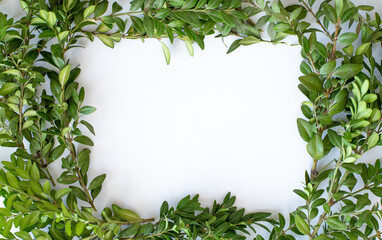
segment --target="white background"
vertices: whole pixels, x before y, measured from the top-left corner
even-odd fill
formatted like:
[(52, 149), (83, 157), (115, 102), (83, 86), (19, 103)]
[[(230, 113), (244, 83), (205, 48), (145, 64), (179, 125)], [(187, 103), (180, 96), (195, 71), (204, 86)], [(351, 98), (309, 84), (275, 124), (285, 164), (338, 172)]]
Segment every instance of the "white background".
[[(195, 57), (190, 57), (184, 44), (178, 41), (171, 47), (172, 59), (170, 66), (166, 66), (160, 43), (156, 40), (148, 40), (144, 43), (138, 40), (125, 40), (110, 49), (97, 40), (93, 43), (85, 42), (86, 48), (68, 52), (73, 65), (80, 65), (82, 69), (79, 81), (86, 89), (86, 104), (97, 107), (98, 111), (86, 118), (96, 128), (95, 145), (92, 149), (90, 175), (94, 177), (107, 172), (107, 178), (100, 196), (95, 202), (99, 209), (114, 203), (133, 209), (143, 217), (157, 217), (162, 201), (168, 200), (172, 205), (186, 195), (200, 193), (202, 202), (210, 206), (214, 199), (221, 200), (229, 190), (238, 197), (237, 205), (251, 211), (265, 211), (289, 213), (298, 206), (299, 200), (291, 190), (301, 187), (305, 170), (310, 168), (311, 160), (296, 128), (296, 118), (301, 117), (300, 105), (305, 99), (297, 88), (301, 58), (300, 47), (277, 46), (261, 44), (240, 48), (229, 55), (224, 54), (227, 50), (221, 40), (209, 37), (206, 42), (206, 50), (202, 51), (195, 45)], [(12, 16), (21, 14), (15, 0), (4, 0), (0, 5), (0, 11), (7, 12)], [(365, 156), (363, 160), (375, 160), (381, 152), (380, 148)], [(356, 3), (375, 5), (380, 12), (382, 2), (360, 0)], [(51, 165), (56, 176), (60, 173), (61, 162)], [(1, 150), (2, 159), (9, 159), (9, 151)]]

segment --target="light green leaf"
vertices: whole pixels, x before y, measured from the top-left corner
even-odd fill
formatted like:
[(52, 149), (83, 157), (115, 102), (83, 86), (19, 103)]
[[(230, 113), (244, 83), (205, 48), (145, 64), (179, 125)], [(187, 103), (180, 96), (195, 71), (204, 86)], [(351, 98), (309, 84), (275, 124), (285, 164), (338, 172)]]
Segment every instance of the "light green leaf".
[(190, 55), (190, 56), (194, 56), (194, 49), (192, 45), (189, 41), (185, 41), (188, 51)]
[(0, 91), (0, 95), (4, 96), (8, 95), (12, 93), (17, 89), (19, 88), (19, 85), (15, 83), (13, 83), (9, 82), (11, 83), (6, 83), (1, 87)]
[(36, 163), (33, 163), (33, 164), (30, 171), (30, 176), (33, 181), (38, 182), (40, 179), (40, 173)]
[(66, 188), (64, 189), (58, 190), (55, 194), (55, 198), (56, 200), (61, 198), (70, 193), (71, 191), (72, 193), (72, 189), (68, 188)]
[(111, 37), (107, 35), (103, 34), (96, 34), (97, 37), (107, 46), (111, 48), (114, 48), (114, 43)]
[(87, 7), (84, 12), (84, 19), (88, 18), (94, 11), (95, 10), (95, 6), (94, 5), (90, 5), (92, 6)]
[(160, 42), (162, 46), (163, 51), (166, 61), (167, 65), (169, 65), (170, 64), (171, 56), (169, 48), (162, 42), (160, 40)]
[(248, 36), (246, 37), (241, 40), (240, 39), (240, 44), (245, 46), (250, 45), (261, 42), (261, 40), (253, 36)]
[(119, 208), (118, 213), (121, 217), (123, 219), (126, 221), (136, 221), (142, 219), (139, 216), (139, 215), (132, 211), (127, 209), (120, 209)]
[(306, 235), (309, 235), (310, 233), (310, 228), (308, 224), (302, 217), (297, 214), (294, 216), (297, 229), (302, 233)]
[(69, 79), (70, 76), (71, 66), (70, 64), (66, 66), (60, 71), (59, 76), (59, 81), (62, 88), (64, 88), (65, 85)]
[(20, 189), (19, 181), (18, 180), (13, 174), (8, 171), (6, 173), (6, 178), (10, 186), (17, 189)]
[(380, 137), (379, 136), (377, 133), (374, 133), (369, 137), (368, 142), (368, 150), (369, 150), (375, 146), (376, 146), (378, 142)]
[(358, 47), (355, 53), (355, 55), (364, 55), (369, 49), (371, 45), (370, 41), (369, 43), (365, 43)]

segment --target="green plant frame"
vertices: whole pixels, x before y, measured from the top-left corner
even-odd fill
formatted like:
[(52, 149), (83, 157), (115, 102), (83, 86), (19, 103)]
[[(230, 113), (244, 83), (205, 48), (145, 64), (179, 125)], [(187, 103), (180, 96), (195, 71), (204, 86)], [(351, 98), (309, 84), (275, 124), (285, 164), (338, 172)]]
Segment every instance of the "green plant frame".
[[(376, 160), (371, 164), (362, 163), (361, 155), (382, 143), (381, 92), (381, 59), (374, 50), (381, 47), (382, 34), (380, 14), (373, 12), (373, 6), (356, 5), (349, 0), (302, 0), (286, 6), (280, 1), (248, 0), (133, 0), (127, 12), (117, 3), (104, 0), (20, 0), (20, 5), (26, 14), (19, 19), (10, 18), (4, 13), (0, 13), (0, 146), (15, 149), (8, 160), (2, 162), (0, 173), (1, 195), (4, 199), (4, 207), (0, 208), (0, 233), (4, 239), (42, 240), (81, 239), (199, 239), (206, 240), (229, 239), (238, 240), (252, 238), (257, 240), (268, 239), (341, 239), (381, 239), (381, 224), (382, 170), (380, 161)], [(101, 191), (105, 173), (90, 180), (87, 174), (90, 162), (90, 150), (82, 146), (94, 146), (90, 134), (94, 134), (94, 127), (80, 117), (93, 113), (97, 108), (83, 105), (86, 90), (76, 81), (80, 73), (80, 67), (71, 65), (67, 50), (78, 47), (80, 38), (99, 39), (110, 48), (123, 39), (136, 39), (155, 38), (161, 41), (166, 62), (170, 63), (170, 50), (160, 39), (167, 38), (172, 44), (175, 38), (184, 42), (192, 56), (196, 45), (203, 49), (206, 35), (214, 35), (219, 38), (235, 35), (236, 39), (230, 46), (227, 54), (240, 47), (263, 42), (274, 44), (289, 44), (283, 40), (289, 36), (293, 36), (301, 47), (302, 62), (300, 68), (302, 75), (298, 87), (307, 99), (300, 107), (305, 118), (297, 119), (298, 130), (307, 147), (312, 163), (311, 171), (306, 171), (303, 187), (293, 191), (306, 202), (287, 216), (263, 212), (247, 213), (233, 205), (236, 198), (228, 193), (221, 203), (215, 201), (211, 208), (201, 206), (197, 195), (184, 197), (173, 208), (165, 200), (160, 209), (159, 219), (143, 219), (133, 211), (114, 204), (97, 212), (94, 202)], [(54, 161), (61, 161), (62, 172), (59, 178), (54, 179), (48, 170)], [(334, 148), (339, 155), (324, 166), (321, 160)], [(67, 186), (63, 188), (56, 187), (56, 182)], [(264, 229), (267, 234), (259, 234), (259, 228)]]

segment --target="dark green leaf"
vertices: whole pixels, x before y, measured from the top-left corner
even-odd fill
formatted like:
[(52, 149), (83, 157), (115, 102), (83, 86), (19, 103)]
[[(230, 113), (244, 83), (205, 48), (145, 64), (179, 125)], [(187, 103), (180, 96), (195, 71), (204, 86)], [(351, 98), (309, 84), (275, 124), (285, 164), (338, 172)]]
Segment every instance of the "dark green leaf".
[(93, 179), (93, 180), (90, 184), (88, 188), (90, 190), (92, 190), (100, 187), (104, 181), (106, 177), (106, 174), (101, 174), (103, 175), (100, 175)]
[(320, 93), (322, 90), (323, 86), (322, 82), (319, 77), (315, 74), (312, 74), (314, 73), (299, 77), (300, 82), (309, 90), (313, 92)]
[(90, 146), (94, 146), (94, 142), (88, 137), (83, 135), (84, 136), (78, 136), (74, 138), (74, 142), (75, 141), (82, 144)]

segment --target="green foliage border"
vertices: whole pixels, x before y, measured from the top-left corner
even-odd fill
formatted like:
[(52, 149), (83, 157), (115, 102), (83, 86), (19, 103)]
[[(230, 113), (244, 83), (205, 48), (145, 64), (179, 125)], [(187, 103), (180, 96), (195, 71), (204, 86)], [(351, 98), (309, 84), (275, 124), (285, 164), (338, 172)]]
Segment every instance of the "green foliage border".
[[(381, 239), (381, 208), (378, 202), (371, 202), (371, 193), (380, 201), (382, 194), (382, 168), (379, 160), (367, 165), (360, 158), (365, 152), (382, 144), (381, 135), (382, 88), (378, 78), (382, 69), (372, 52), (382, 40), (381, 21), (378, 12), (371, 17), (372, 6), (357, 6), (348, 0), (299, 0), (298, 4), (285, 6), (279, 1), (266, 2), (261, 0), (133, 0), (127, 13), (118, 3), (109, 4), (108, 0), (21, 0), (20, 4), (26, 15), (16, 20), (0, 12), (0, 146), (16, 149), (0, 171), (0, 193), (4, 198), (4, 207), (0, 209), (0, 234), (6, 239), (81, 239), (201, 239), (205, 240), (224, 239), (246, 239), (252, 230), (256, 239), (294, 239), (298, 236), (314, 239)], [(68, 50), (76, 47), (80, 38), (99, 39), (110, 48), (123, 39), (137, 39), (156, 38), (161, 42), (167, 65), (170, 61), (170, 49), (160, 40), (167, 37), (172, 44), (175, 38), (185, 42), (190, 55), (194, 54), (194, 42), (203, 50), (205, 36), (215, 34), (219, 39), (232, 35), (237, 38), (228, 49), (228, 54), (239, 47), (258, 43), (287, 44), (284, 39), (289, 36), (294, 36), (302, 47), (301, 53), (302, 59), (299, 89), (308, 99), (300, 106), (305, 119), (299, 118), (296, 123), (302, 139), (307, 142), (307, 150), (313, 159), (311, 173), (306, 172), (303, 188), (294, 190), (306, 203), (288, 215), (289, 221), (281, 214), (275, 219), (267, 212), (248, 213), (234, 206), (235, 197), (227, 194), (222, 203), (214, 202), (212, 208), (202, 207), (197, 196), (184, 198), (173, 208), (166, 201), (161, 206), (159, 219), (143, 219), (131, 210), (114, 205), (104, 208), (98, 216), (94, 201), (101, 191), (106, 175), (102, 174), (91, 180), (87, 176), (90, 162), (90, 149), (81, 147), (95, 145), (88, 133), (95, 134), (93, 126), (80, 118), (95, 111), (95, 107), (83, 105), (85, 90), (76, 80), (81, 72), (78, 66), (72, 66), (66, 56)], [(55, 180), (49, 172), (49, 165), (58, 159), (62, 161), (62, 174)], [(324, 167), (321, 160), (333, 149), (337, 149), (339, 155)], [(266, 237), (256, 233), (259, 227), (270, 232)], [(64, 188), (56, 188), (56, 182), (68, 186)], [(42, 88), (47, 80), (50, 89)], [(314, 24), (308, 22), (313, 16)]]

